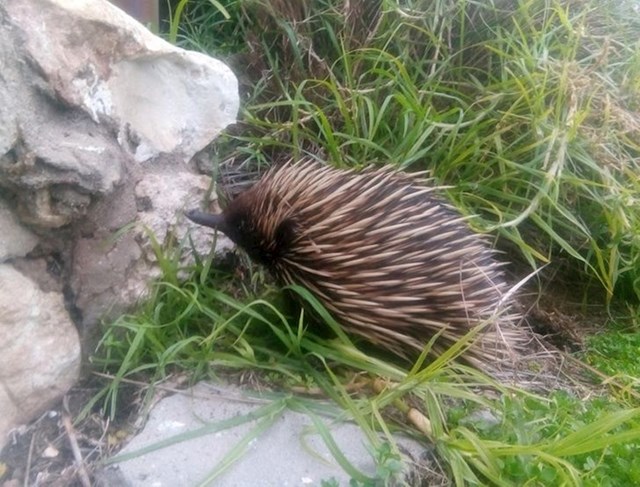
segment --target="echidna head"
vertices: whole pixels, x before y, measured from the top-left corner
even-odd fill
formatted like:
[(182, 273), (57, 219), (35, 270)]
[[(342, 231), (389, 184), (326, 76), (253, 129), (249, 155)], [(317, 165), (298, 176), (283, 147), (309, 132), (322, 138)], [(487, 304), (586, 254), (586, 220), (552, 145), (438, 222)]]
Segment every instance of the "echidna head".
[(241, 196), (228, 205), (222, 214), (209, 214), (196, 210), (187, 211), (185, 215), (195, 223), (213, 228), (223, 233), (246, 252), (254, 260), (260, 264), (270, 267), (275, 266), (288, 250), (295, 239), (295, 223), (292, 218), (284, 217), (274, 220), (267, 221), (264, 214), (256, 215), (256, 209), (251, 204), (247, 204), (246, 199)]

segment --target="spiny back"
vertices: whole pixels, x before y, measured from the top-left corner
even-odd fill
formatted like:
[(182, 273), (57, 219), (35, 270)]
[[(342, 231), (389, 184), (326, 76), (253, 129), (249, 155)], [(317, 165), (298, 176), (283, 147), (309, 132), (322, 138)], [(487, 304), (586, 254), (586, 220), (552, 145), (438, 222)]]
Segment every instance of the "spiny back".
[[(224, 212), (224, 232), (258, 262), (268, 267), (282, 284), (301, 284), (309, 289), (347, 330), (405, 357), (421, 350), (435, 333), (442, 332), (437, 350), (451, 344), (480, 322), (491, 317), (498, 310), (507, 287), (493, 252), (482, 237), (471, 231), (463, 218), (436, 195), (438, 190), (417, 177), (395, 171), (388, 167), (359, 171), (334, 169), (311, 162), (284, 165), (271, 170), (258, 182), (231, 202)], [(480, 357), (495, 356), (495, 352), (479, 348), (496, 348), (499, 356), (519, 339), (518, 333), (511, 328), (511, 318), (505, 316), (495, 320), (491, 335), (486, 334), (472, 353)], [(501, 323), (509, 327), (508, 331), (497, 329)]]

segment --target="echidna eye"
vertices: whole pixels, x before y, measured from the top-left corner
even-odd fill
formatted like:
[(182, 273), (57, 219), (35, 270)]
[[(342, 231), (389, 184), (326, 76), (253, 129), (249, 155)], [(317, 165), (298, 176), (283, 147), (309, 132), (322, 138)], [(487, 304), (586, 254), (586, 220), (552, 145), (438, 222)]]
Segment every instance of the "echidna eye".
[(243, 217), (239, 217), (235, 219), (235, 225), (238, 235), (242, 238), (246, 238), (251, 235), (252, 235), (255, 230), (255, 227), (252, 220), (244, 215)]
[(292, 243), (295, 238), (296, 232), (296, 224), (294, 220), (290, 218), (286, 218), (279, 224), (274, 234), (275, 246), (280, 252), (284, 251)]

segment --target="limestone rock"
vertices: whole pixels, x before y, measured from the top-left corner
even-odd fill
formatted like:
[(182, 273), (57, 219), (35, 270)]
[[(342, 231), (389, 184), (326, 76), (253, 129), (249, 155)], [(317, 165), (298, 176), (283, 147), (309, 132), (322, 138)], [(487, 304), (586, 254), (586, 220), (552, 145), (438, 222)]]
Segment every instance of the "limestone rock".
[(5, 202), (0, 199), (0, 262), (4, 262), (5, 260), (17, 257), (23, 257), (29, 253), (38, 243), (38, 238), (29, 230), (20, 224), (18, 220)]
[[(148, 275), (140, 276), (136, 274), (137, 263), (142, 257), (142, 252), (130, 231), (117, 238), (105, 235), (101, 238), (81, 238), (76, 241), (74, 248), (74, 257), (72, 267), (71, 285), (75, 295), (75, 305), (82, 314), (84, 324), (93, 325), (102, 319), (113, 318), (147, 296), (148, 284), (152, 278), (159, 276), (159, 271), (150, 269)], [(91, 332), (89, 325), (85, 331)]]
[(49, 80), (48, 89), (58, 99), (68, 105), (81, 108), (95, 122), (105, 123), (116, 129), (121, 145), (141, 162), (162, 153), (180, 154), (187, 160), (209, 143), (230, 123), (234, 122), (239, 106), (236, 78), (226, 65), (205, 55), (176, 48), (151, 33), (143, 26), (107, 1), (93, 0), (7, 0), (7, 10), (14, 26), (28, 33), (25, 37), (25, 48), (30, 58)]
[[(13, 268), (3, 264), (0, 274), (0, 410), (0, 443), (13, 423), (29, 420), (63, 393), (75, 381), (80, 357), (78, 335), (63, 304), (62, 289), (83, 337), (90, 339), (100, 317), (115, 318), (144, 296), (152, 278), (159, 273), (145, 227), (150, 227), (162, 245), (169, 241), (187, 242), (188, 226), (182, 221), (184, 205), (197, 206), (204, 197), (208, 185), (202, 177), (190, 173), (189, 161), (235, 119), (239, 103), (236, 78), (224, 64), (203, 54), (188, 52), (171, 46), (105, 0), (0, 0), (0, 230), (0, 262), (11, 260)], [(211, 242), (204, 230), (193, 230), (194, 239), (205, 253)]]
[[(85, 328), (91, 328), (102, 317), (115, 317), (144, 296), (149, 282), (158, 273), (146, 228), (150, 228), (162, 245), (166, 241), (189, 242), (185, 236), (189, 228), (181, 217), (184, 207), (198, 206), (208, 186), (201, 176), (191, 175), (187, 162), (235, 119), (239, 103), (236, 78), (224, 64), (203, 54), (176, 49), (105, 0), (4, 0), (0, 6), (0, 66), (0, 200), (11, 201), (12, 215), (18, 216), (11, 228), (22, 228), (18, 223), (27, 224), (40, 237), (39, 257), (50, 251), (62, 265), (58, 276), (64, 288), (71, 292)], [(0, 246), (14, 249), (6, 255), (20, 257), (29, 246), (24, 231), (20, 240), (0, 241)], [(211, 241), (204, 230), (192, 231), (197, 248), (206, 254)], [(9, 221), (0, 209), (0, 221)]]
[[(173, 248), (183, 248), (183, 258), (191, 257), (193, 249), (200, 255), (206, 255), (211, 251), (212, 238), (210, 229), (193, 224), (184, 217), (184, 210), (197, 207), (204, 198), (210, 185), (210, 178), (185, 171), (178, 172), (159, 169), (148, 172), (135, 186), (133, 198), (136, 213), (130, 228), (114, 238), (117, 223), (111, 232), (97, 232), (88, 238), (79, 238), (74, 245), (74, 257), (71, 272), (71, 286), (76, 297), (75, 305), (82, 311), (85, 323), (94, 323), (106, 317), (112, 317), (147, 297), (148, 283), (161, 276), (151, 239), (161, 244), (172, 242)], [(218, 235), (216, 250), (220, 252), (232, 247), (231, 241), (224, 236)], [(130, 207), (132, 202), (126, 201), (125, 206)], [(125, 214), (124, 210), (115, 214)]]
[(10, 429), (42, 413), (64, 394), (77, 380), (80, 364), (80, 348), (78, 334), (65, 309), (62, 294), (42, 292), (34, 282), (17, 271), (11, 265), (1, 264), (0, 269), (0, 340), (3, 345), (0, 357), (0, 439), (0, 448), (5, 444)]
[(108, 194), (142, 168), (135, 164), (169, 154), (174, 161), (187, 161), (214, 139), (228, 124), (234, 122), (239, 103), (236, 78), (223, 63), (200, 53), (190, 52), (171, 46), (105, 0), (8, 0), (0, 4), (0, 22), (9, 27), (0, 30), (0, 63), (4, 68), (0, 82), (0, 186), (12, 191), (23, 221), (45, 228), (59, 228), (87, 215), (96, 199)]
[[(190, 240), (189, 244), (193, 244), (193, 248), (199, 255), (206, 255), (211, 250), (212, 236), (212, 231), (206, 228), (194, 224), (183, 216), (184, 211), (198, 207), (206, 196), (210, 189), (211, 181), (210, 177), (185, 172), (180, 173), (152, 173), (145, 175), (135, 188), (137, 206), (139, 213), (139, 219), (146, 230), (151, 232), (158, 241), (166, 241), (169, 232), (174, 232), (176, 238), (181, 238), (189, 233)], [(232, 242), (225, 236), (219, 233), (217, 249), (221, 251), (233, 247)], [(183, 202), (177, 214), (174, 202)], [(175, 224), (169, 227), (169, 222)]]

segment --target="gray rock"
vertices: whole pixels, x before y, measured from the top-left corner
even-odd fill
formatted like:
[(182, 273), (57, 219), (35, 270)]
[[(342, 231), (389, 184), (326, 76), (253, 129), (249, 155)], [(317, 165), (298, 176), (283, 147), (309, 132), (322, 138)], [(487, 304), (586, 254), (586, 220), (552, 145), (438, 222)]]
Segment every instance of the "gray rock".
[(71, 284), (75, 297), (74, 305), (83, 313), (83, 322), (88, 323), (97, 323), (100, 319), (116, 314), (146, 297), (148, 292), (148, 282), (154, 277), (159, 277), (160, 273), (159, 269), (146, 265), (144, 275), (137, 274), (137, 267), (142, 258), (142, 252), (132, 232), (127, 232), (118, 238), (112, 238), (106, 235), (101, 238), (79, 238), (74, 244)]
[(86, 329), (92, 328), (99, 319), (116, 316), (145, 296), (149, 281), (159, 274), (150, 244), (149, 231), (162, 246), (168, 241), (187, 242), (186, 233), (191, 230), (196, 249), (201, 253), (209, 253), (211, 240), (207, 231), (187, 225), (182, 216), (183, 209), (199, 206), (207, 193), (209, 179), (193, 174), (183, 162), (205, 147), (228, 124), (234, 121), (238, 106), (237, 82), (229, 69), (220, 62), (204, 55), (174, 48), (105, 0), (70, 2), (62, 0), (10, 0), (0, 3), (0, 22), (10, 28), (0, 29), (0, 59), (4, 68), (0, 81), (0, 200), (12, 201), (11, 211), (0, 208), (0, 220), (8, 230), (0, 241), (0, 258), (22, 257), (32, 249), (38, 239), (21, 225), (29, 224), (45, 244), (39, 254), (56, 253), (62, 261), (61, 286), (71, 290)]
[[(211, 181), (210, 177), (184, 172), (158, 172), (146, 174), (143, 178), (135, 187), (135, 194), (139, 220), (146, 229), (151, 231), (159, 241), (166, 241), (169, 231), (174, 231), (176, 235), (183, 236), (190, 232), (194, 248), (200, 255), (205, 255), (210, 251), (212, 242), (211, 231), (194, 224), (183, 216), (183, 211), (198, 207), (210, 189)], [(231, 241), (223, 235), (218, 235), (218, 250), (223, 251), (232, 247)], [(173, 228), (168, 227), (167, 222), (175, 222)], [(175, 202), (181, 202), (181, 206), (176, 209)]]
[[(31, 283), (25, 292), (41, 306), (21, 301), (29, 327), (9, 326), (9, 321), (3, 322), (2, 342), (17, 346), (33, 340), (43, 372), (38, 378), (37, 390), (50, 390), (55, 397), (69, 385), (67, 376), (54, 375), (77, 358), (70, 343), (46, 346), (32, 338), (39, 332), (47, 344), (53, 343), (49, 329), (58, 310), (61, 330), (70, 326), (59, 292), (63, 290), (89, 350), (97, 322), (120, 315), (146, 295), (150, 281), (160, 273), (150, 243), (150, 231), (162, 246), (187, 242), (190, 231), (197, 250), (208, 253), (211, 241), (206, 229), (195, 229), (184, 222), (183, 209), (198, 206), (206, 199), (207, 179), (193, 174), (186, 162), (213, 140), (235, 118), (239, 103), (236, 78), (224, 64), (207, 56), (171, 46), (105, 0), (1, 0), (0, 5), (0, 229), (0, 262), (10, 259), (28, 278), (5, 277), (0, 289), (0, 302), (9, 306), (15, 297), (14, 281)], [(19, 370), (33, 372), (28, 352), (22, 365), (19, 356), (9, 355), (18, 361), (9, 369), (0, 369), (2, 380), (11, 372), (11, 389), (0, 389), (0, 393), (29, 387), (30, 375), (22, 375)], [(10, 419), (15, 415), (4, 410), (16, 405), (0, 403), (0, 415)], [(61, 331), (60, 342), (70, 341), (69, 332)], [(36, 292), (37, 287), (56, 292), (52, 294)], [(42, 405), (48, 403), (49, 395), (43, 393)], [(26, 406), (19, 413), (37, 410)], [(40, 310), (37, 318), (28, 314)], [(184, 256), (192, 250), (185, 245)], [(34, 332), (41, 325), (44, 331)]]
[[(323, 480), (335, 480), (341, 485), (348, 485), (350, 477), (338, 464), (320, 436), (315, 432), (311, 418), (303, 413), (286, 410), (266, 430), (249, 441), (237, 460), (217, 478), (208, 484), (224, 487), (239, 486), (319, 486)], [(232, 448), (236, 447), (257, 423), (253, 421), (236, 427), (222, 430), (165, 447), (117, 464), (116, 471), (112, 466), (102, 475), (110, 479), (113, 485), (137, 487), (187, 486), (200, 485)], [(176, 435), (195, 430), (205, 425), (248, 414), (265, 404), (264, 400), (257, 401), (228, 386), (222, 389), (201, 382), (186, 394), (178, 394), (162, 400), (155, 406), (143, 431), (119, 454), (126, 455)], [(352, 423), (340, 422), (333, 423), (327, 418), (320, 419), (329, 428), (334, 441), (352, 465), (366, 475), (376, 477), (376, 463), (367, 447), (368, 442), (362, 430)], [(396, 437), (407, 473), (416, 468), (425, 450), (423, 445), (403, 437)]]
[(32, 232), (21, 224), (5, 202), (0, 199), (0, 262), (17, 257), (24, 257), (35, 248), (38, 242), (38, 237)]
[(80, 346), (77, 332), (65, 309), (62, 296), (58, 293), (41, 291), (36, 284), (9, 265), (0, 264), (0, 342), (2, 346), (0, 357), (0, 439), (0, 450), (7, 439), (7, 433), (13, 428), (42, 413), (63, 395), (77, 380), (80, 364)]
[(239, 104), (236, 79), (224, 64), (205, 55), (176, 48), (150, 33), (146, 28), (106, 1), (69, 2), (64, 0), (8, 0), (0, 5), (0, 22), (11, 27), (0, 31), (0, 58), (3, 68), (0, 84), (0, 184), (12, 190), (18, 202), (23, 221), (46, 228), (60, 228), (86, 215), (95, 199), (109, 194), (135, 172), (132, 159), (140, 163), (169, 153), (175, 162), (188, 161), (214, 139), (236, 116)]
[(5, 4), (13, 25), (24, 32), (24, 46), (31, 60), (48, 80), (46, 90), (67, 105), (80, 108), (96, 123), (109, 125), (117, 131), (120, 144), (141, 162), (162, 153), (182, 154), (187, 161), (211, 141), (230, 123), (234, 122), (239, 106), (236, 78), (226, 65), (205, 55), (176, 48), (148, 31), (145, 27), (108, 2), (100, 0), (73, 2), (66, 0), (8, 0)]
[[(210, 230), (193, 224), (182, 215), (185, 209), (197, 207), (204, 198), (210, 184), (210, 178), (183, 171), (173, 171), (155, 168), (142, 176), (133, 189), (134, 193), (130, 198), (117, 200), (114, 205), (123, 205), (127, 208), (115, 213), (123, 215), (135, 208), (135, 218), (131, 223), (131, 228), (115, 239), (112, 232), (96, 232), (87, 238), (77, 238), (74, 247), (70, 281), (75, 297), (75, 306), (82, 311), (85, 323), (95, 323), (103, 318), (114, 316), (144, 299), (148, 293), (148, 283), (161, 275), (151, 243), (151, 238), (162, 244), (175, 238), (175, 244), (183, 247), (183, 262), (192, 258), (191, 245), (201, 255), (207, 255), (211, 249), (212, 239)], [(221, 234), (216, 241), (216, 251), (222, 252), (232, 247), (232, 242)], [(109, 222), (113, 213), (106, 209), (105, 221)]]

